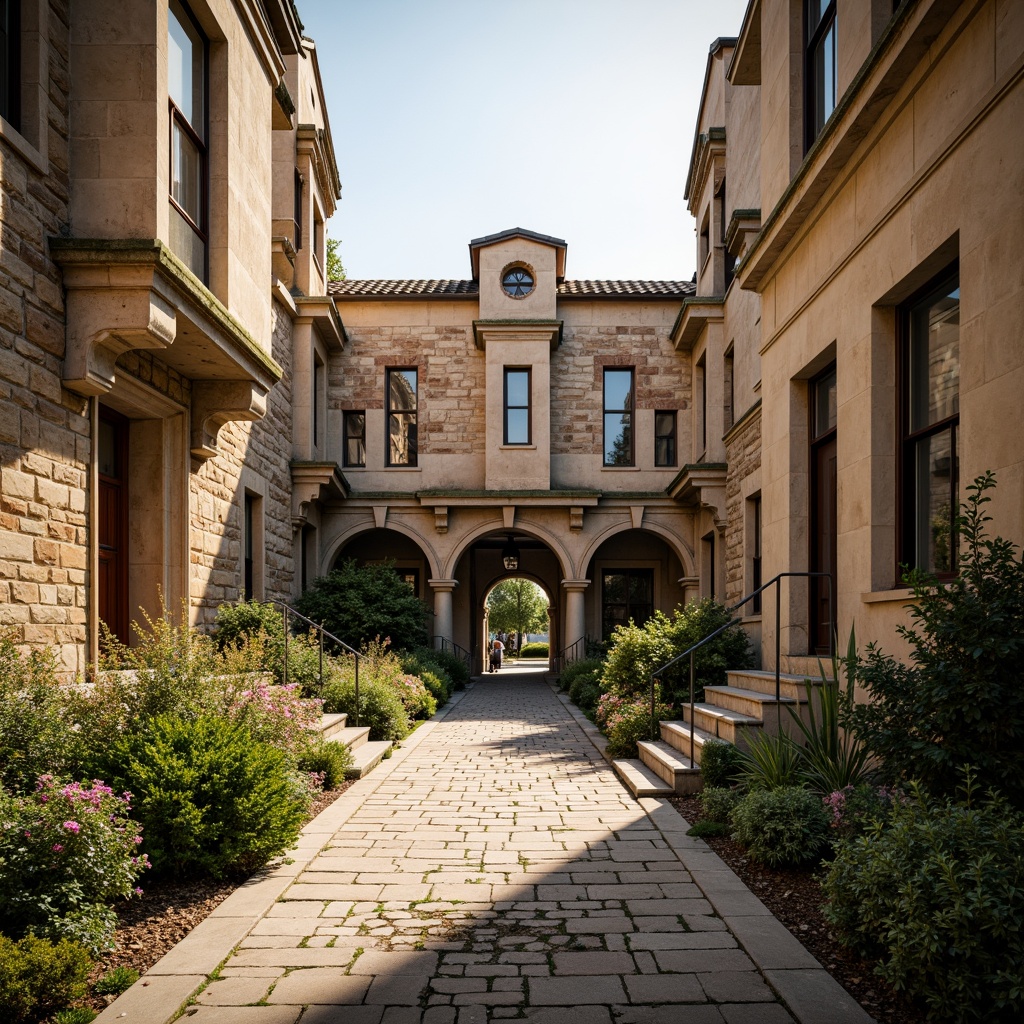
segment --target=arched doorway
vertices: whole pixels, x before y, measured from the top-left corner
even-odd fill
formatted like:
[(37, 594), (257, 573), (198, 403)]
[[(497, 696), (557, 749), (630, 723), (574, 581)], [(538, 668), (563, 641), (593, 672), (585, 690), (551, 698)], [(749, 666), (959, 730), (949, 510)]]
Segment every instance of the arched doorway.
[[(501, 646), (503, 663), (518, 661), (521, 650), (532, 638), (549, 645), (551, 630), (550, 624), (553, 606), (551, 596), (540, 583), (512, 567), (509, 577), (496, 582), (483, 597), (483, 634), (481, 640), (484, 647), (492, 652), (490, 667), (494, 668), (493, 647), (496, 640)], [(543, 662), (543, 668), (549, 667), (548, 655), (530, 660), (535, 668)]]

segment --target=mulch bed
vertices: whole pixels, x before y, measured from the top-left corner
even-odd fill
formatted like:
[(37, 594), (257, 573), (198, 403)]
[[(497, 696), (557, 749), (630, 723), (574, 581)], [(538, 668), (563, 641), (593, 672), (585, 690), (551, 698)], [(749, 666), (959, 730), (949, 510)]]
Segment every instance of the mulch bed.
[[(133, 968), (142, 975), (203, 920), (239, 886), (239, 879), (152, 882), (148, 884), (142, 879), (143, 895), (137, 899), (126, 901), (117, 907), (119, 922), (115, 935), (116, 948), (95, 964), (89, 980), (91, 985), (117, 967)], [(340, 797), (352, 783), (348, 780), (336, 789), (318, 794), (308, 816), (309, 821)], [(114, 1000), (114, 996), (93, 995), (83, 1004), (99, 1011)]]
[[(862, 959), (833, 937), (820, 909), (825, 900), (821, 887), (812, 870), (772, 869), (750, 861), (743, 847), (727, 837), (709, 837), (704, 840), (710, 847), (822, 965), (835, 980), (880, 1024), (926, 1024), (927, 1017), (904, 1000), (873, 974), (874, 964)], [(698, 797), (669, 797), (681, 815), (693, 826), (704, 817)]]

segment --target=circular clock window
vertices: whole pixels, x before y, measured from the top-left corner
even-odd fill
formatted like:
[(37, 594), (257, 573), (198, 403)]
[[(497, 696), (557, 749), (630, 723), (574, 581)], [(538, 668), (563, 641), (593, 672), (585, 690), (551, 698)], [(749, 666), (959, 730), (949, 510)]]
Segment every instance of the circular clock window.
[(502, 288), (507, 295), (514, 298), (522, 298), (528, 295), (533, 291), (535, 283), (532, 271), (524, 265), (512, 265), (504, 270), (502, 274)]

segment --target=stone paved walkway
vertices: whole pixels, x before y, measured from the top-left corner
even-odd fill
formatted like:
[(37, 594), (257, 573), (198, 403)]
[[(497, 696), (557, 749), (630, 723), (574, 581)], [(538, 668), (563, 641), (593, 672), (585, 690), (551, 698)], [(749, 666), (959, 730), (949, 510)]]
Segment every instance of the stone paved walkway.
[(294, 862), (241, 889), (101, 1016), (100, 1021), (163, 1022), (221, 965), (183, 1019), (199, 1024), (469, 1024), (512, 1018), (555, 1024), (767, 1024), (864, 1021), (869, 1019), (703, 843), (685, 836), (686, 822), (663, 800), (633, 800), (591, 741), (592, 726), (555, 694), (539, 672), (508, 669), (480, 680), (441, 716), (419, 729), (396, 756), (355, 785), (307, 830)]

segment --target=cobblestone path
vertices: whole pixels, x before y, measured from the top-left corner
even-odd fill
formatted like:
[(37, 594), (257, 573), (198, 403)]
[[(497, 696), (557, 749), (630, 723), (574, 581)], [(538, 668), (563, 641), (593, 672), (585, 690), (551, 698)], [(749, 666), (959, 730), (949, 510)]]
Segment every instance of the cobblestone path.
[[(552, 1024), (781, 1024), (794, 1019), (694, 879), (647, 805), (632, 798), (561, 700), (537, 674), (507, 673), (477, 682), (364, 798), (244, 938), (183, 1019), (199, 1024), (468, 1024), (513, 1018)], [(869, 1019), (824, 1014), (822, 1020)]]

